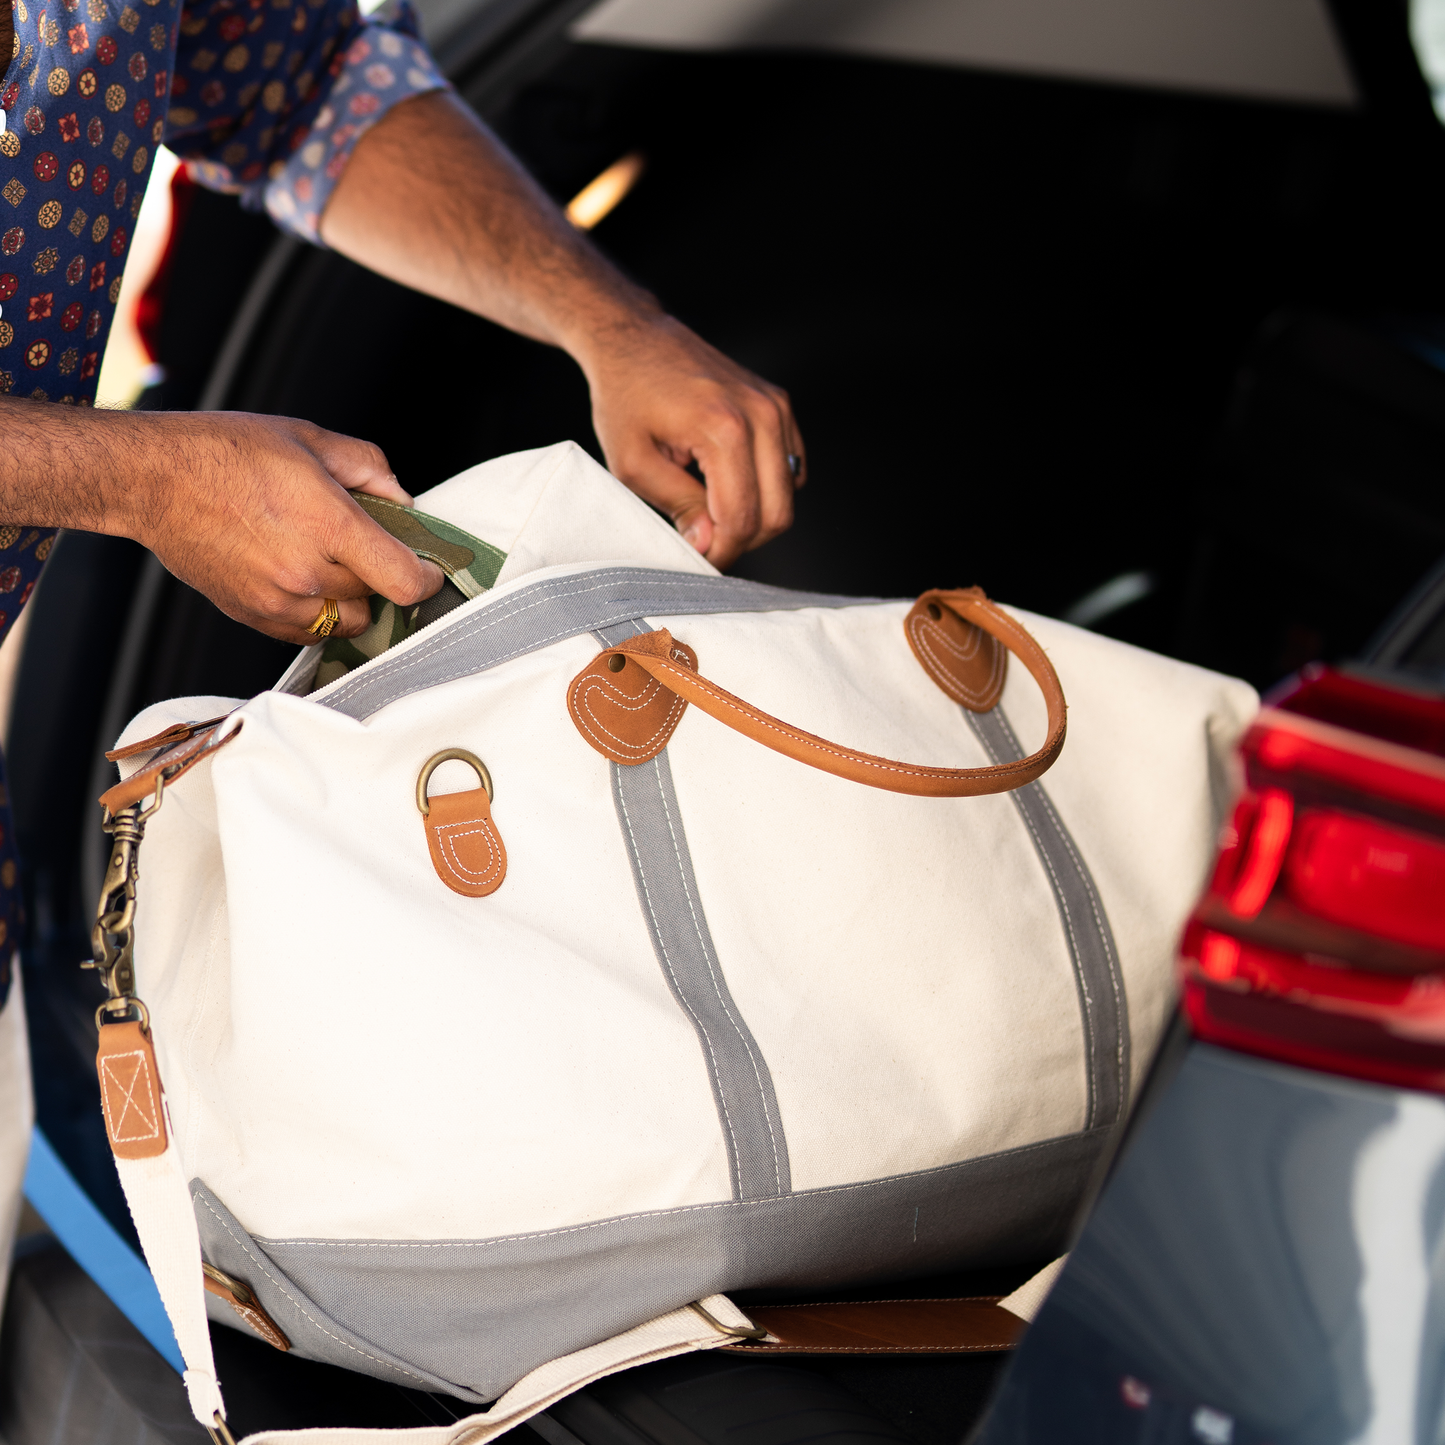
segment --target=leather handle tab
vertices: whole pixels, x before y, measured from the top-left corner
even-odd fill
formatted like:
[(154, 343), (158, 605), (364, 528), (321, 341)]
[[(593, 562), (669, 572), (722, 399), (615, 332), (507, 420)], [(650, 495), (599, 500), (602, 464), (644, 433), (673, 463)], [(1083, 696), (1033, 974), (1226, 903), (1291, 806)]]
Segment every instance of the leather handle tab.
[[(925, 593), (909, 616), (922, 609), (929, 622), (940, 621), (946, 612), (1004, 646), (1023, 662), (1043, 690), (1048, 714), (1049, 734), (1042, 748), (1025, 759), (982, 767), (958, 769), (909, 764), (859, 752), (807, 733), (750, 705), (674, 659), (677, 645), (666, 628), (634, 637), (608, 650), (636, 664), (670, 691), (736, 731), (780, 753), (841, 778), (886, 790), (918, 796), (945, 797), (979, 796), (1012, 790), (1035, 780), (1053, 764), (1062, 748), (1066, 729), (1066, 704), (1056, 673), (1042, 649), (1023, 628), (976, 589)], [(979, 702), (991, 695), (995, 702), (1002, 686), (1002, 670), (985, 658), (987, 670), (998, 673), (997, 685), (976, 685), (978, 680), (965, 675), (964, 681)], [(924, 662), (925, 669), (943, 686), (936, 668)], [(928, 610), (931, 602), (941, 615), (935, 620)]]
[(101, 795), (99, 802), (113, 814), (152, 795), (159, 780), (163, 778), (167, 786), (239, 735), (243, 723), (239, 722), (232, 730), (218, 740), (215, 735), (219, 723), (211, 725), (177, 747), (173, 747), (128, 779), (116, 784)]
[(746, 1305), (746, 1313), (755, 1324), (769, 1331), (769, 1340), (722, 1347), (743, 1353), (800, 1354), (919, 1354), (1000, 1352), (1014, 1348), (1026, 1327), (1025, 1321), (999, 1306), (995, 1297), (783, 1305)]

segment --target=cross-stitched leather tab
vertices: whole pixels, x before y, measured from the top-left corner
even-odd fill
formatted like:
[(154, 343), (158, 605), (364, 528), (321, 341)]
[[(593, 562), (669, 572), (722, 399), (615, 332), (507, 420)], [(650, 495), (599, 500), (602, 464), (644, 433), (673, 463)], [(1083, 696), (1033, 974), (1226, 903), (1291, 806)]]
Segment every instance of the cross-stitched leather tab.
[(506, 878), (507, 854), (491, 813), (490, 802), (485, 787), (471, 790), (431, 797), (424, 821), (430, 856), (439, 878), (453, 891), (468, 897), (483, 897), (495, 892)]
[[(686, 709), (688, 703), (619, 651), (610, 649), (593, 660), (570, 684), (567, 697), (570, 716), (585, 739), (602, 755), (625, 766), (649, 762), (667, 746)], [(692, 649), (670, 637), (665, 628), (632, 642), (656, 639), (667, 657), (696, 671), (699, 663)]]
[(108, 1139), (117, 1159), (136, 1160), (159, 1156), (166, 1151), (167, 1139), (162, 1109), (160, 1079), (151, 1040), (138, 1021), (102, 1025), (96, 1062)]

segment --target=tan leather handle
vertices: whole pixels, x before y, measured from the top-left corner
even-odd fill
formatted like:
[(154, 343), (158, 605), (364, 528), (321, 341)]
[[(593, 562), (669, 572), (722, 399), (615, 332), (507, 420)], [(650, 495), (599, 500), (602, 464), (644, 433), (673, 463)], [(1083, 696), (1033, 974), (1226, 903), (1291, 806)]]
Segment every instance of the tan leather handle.
[(1027, 759), (977, 768), (955, 769), (906, 764), (850, 749), (798, 729), (750, 705), (699, 674), (693, 660), (665, 629), (634, 637), (607, 650), (574, 679), (568, 694), (569, 709), (580, 731), (598, 751), (620, 763), (634, 764), (648, 760), (664, 748), (682, 714), (674, 699), (694, 704), (720, 722), (776, 751), (841, 778), (904, 794), (939, 797), (975, 796), (1012, 790), (1040, 777), (1056, 760), (1066, 737), (1066, 706), (1059, 680), (1045, 653), (1028, 633), (977, 589), (925, 592), (905, 619), (905, 634), (920, 663), (950, 697), (979, 712), (994, 706), (1003, 688), (1005, 648), (1023, 661), (1045, 696), (1049, 730), (1045, 745)]

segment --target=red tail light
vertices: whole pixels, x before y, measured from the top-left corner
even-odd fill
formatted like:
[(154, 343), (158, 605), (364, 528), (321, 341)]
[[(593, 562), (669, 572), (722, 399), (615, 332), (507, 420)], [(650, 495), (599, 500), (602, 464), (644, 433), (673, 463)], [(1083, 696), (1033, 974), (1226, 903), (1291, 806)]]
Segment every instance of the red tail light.
[[(1445, 1093), (1445, 759), (1445, 701), (1406, 694), (1336, 672), (1317, 671), (1256, 721), (1242, 747), (1248, 787), (1224, 836), (1213, 879), (1188, 929), (1183, 946), (1184, 1005), (1196, 1034), (1209, 1041), (1313, 1068)], [(1333, 711), (1349, 726), (1329, 721)]]
[(1292, 845), (1285, 889), (1294, 904), (1331, 923), (1423, 949), (1445, 953), (1445, 844), (1421, 834), (1334, 810), (1316, 810), (1305, 817)]

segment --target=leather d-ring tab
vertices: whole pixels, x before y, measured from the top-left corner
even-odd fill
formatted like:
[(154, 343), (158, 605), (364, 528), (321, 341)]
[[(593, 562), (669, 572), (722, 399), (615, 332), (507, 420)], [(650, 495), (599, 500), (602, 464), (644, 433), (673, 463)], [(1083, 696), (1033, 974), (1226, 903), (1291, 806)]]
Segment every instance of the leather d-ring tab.
[[(687, 702), (615, 647), (600, 654), (572, 680), (567, 693), (568, 710), (581, 735), (603, 756), (622, 765), (637, 765), (651, 760), (665, 749), (686, 710)], [(628, 649), (643, 649), (697, 672), (698, 660), (692, 649), (674, 639), (665, 628), (627, 640)]]
[(139, 1021), (102, 1024), (99, 1033), (97, 1064), (103, 1113), (110, 1146), (117, 1159), (138, 1160), (164, 1155), (167, 1145), (159, 1073), (151, 1038)]
[[(430, 758), (418, 776), (417, 803), (424, 823), (430, 857), (439, 879), (454, 892), (469, 897), (485, 897), (496, 891), (505, 879), (508, 855), (491, 813), (493, 787), (490, 774), (480, 759), (462, 749), (449, 749)], [(466, 762), (477, 774), (482, 786), (470, 790), (428, 797), (427, 788), (433, 770), (448, 759)]]
[[(1002, 694), (1007, 674), (1008, 651), (1003, 644), (983, 629), (960, 615), (946, 600), (948, 594), (935, 590), (922, 595), (905, 618), (905, 632), (910, 648), (923, 668), (947, 696), (974, 712), (983, 713), (993, 709)], [(986, 602), (981, 589), (968, 589)]]

